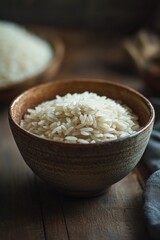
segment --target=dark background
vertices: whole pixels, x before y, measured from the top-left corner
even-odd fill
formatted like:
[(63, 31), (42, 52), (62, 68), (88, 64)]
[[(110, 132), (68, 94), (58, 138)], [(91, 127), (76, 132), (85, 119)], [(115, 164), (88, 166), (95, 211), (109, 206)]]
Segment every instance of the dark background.
[(133, 32), (143, 27), (148, 28), (159, 31), (160, 27), (160, 0), (0, 0), (0, 18), (2, 19), (16, 21), (20, 23), (29, 23), (37, 24), (52, 25), (57, 27), (97, 29), (103, 29), (106, 31), (129, 32)]

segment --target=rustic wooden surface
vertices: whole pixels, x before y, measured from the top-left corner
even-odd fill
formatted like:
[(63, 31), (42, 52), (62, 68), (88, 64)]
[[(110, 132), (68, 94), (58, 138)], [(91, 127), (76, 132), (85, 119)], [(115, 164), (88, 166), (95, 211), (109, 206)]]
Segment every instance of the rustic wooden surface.
[[(143, 189), (148, 173), (142, 163), (132, 172), (125, 178), (110, 188), (107, 193), (99, 197), (88, 199), (74, 199), (67, 197), (61, 196), (34, 175), (31, 170), (27, 167), (19, 153), (13, 138), (7, 120), (8, 105), (0, 107), (0, 240), (37, 240), (76, 240), (99, 240), (97, 239), (106, 240), (135, 240), (139, 239), (146, 240), (150, 240), (143, 214)], [(104, 34), (98, 34), (81, 32), (63, 31), (58, 31), (66, 44), (66, 56), (62, 67), (56, 79), (68, 78), (83, 77), (108, 79), (125, 83), (144, 93), (144, 86), (143, 82), (130, 72), (126, 66), (120, 44), (124, 37), (108, 36)]]

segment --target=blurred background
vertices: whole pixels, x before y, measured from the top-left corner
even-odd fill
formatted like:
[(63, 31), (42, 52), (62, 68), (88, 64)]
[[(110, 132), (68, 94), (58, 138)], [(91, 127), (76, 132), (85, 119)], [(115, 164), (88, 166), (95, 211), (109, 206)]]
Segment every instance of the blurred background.
[[(140, 1), (131, 0), (69, 0), (0, 0), (0, 20), (6, 20), (30, 27), (39, 28), (41, 33), (46, 34), (46, 28), (57, 33), (63, 42), (66, 51), (62, 64), (58, 73), (54, 78), (58, 79), (83, 77), (109, 79), (122, 82), (148, 95), (153, 94), (146, 91), (151, 88), (156, 95), (158, 86), (158, 94), (160, 91), (160, 83), (159, 85), (160, 73), (159, 69), (160, 63), (160, 43), (158, 34), (160, 30), (160, 0), (138, 0)], [(150, 32), (154, 33), (157, 40), (153, 41)], [(128, 46), (125, 41), (131, 41)], [(134, 41), (135, 35), (138, 40)], [(142, 60), (141, 64), (138, 59)]]
[(152, 29), (159, 30), (160, 26), (160, 19), (159, 15), (160, 9), (160, 4), (159, 0), (138, 0), (140, 1), (131, 0), (63, 0), (1, 0), (0, 14), (0, 18), (27, 24), (29, 23), (51, 25), (59, 27), (80, 28), (104, 29), (106, 31), (133, 32), (143, 27), (148, 27)]

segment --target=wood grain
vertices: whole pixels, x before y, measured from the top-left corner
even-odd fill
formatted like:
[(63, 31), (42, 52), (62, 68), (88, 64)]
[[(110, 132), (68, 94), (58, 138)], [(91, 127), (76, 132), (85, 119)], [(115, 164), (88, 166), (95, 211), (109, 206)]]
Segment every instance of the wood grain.
[(89, 240), (90, 239), (94, 240), (101, 239), (108, 239), (121, 240), (125, 239), (130, 240), (144, 239), (149, 240), (147, 231), (145, 229), (145, 225), (143, 220), (142, 205), (142, 198), (141, 200), (142, 190), (136, 178), (136, 175), (133, 173), (121, 181), (117, 184), (111, 187), (107, 194), (100, 196), (100, 197), (87, 200), (77, 200), (77, 201), (70, 199), (62, 199), (62, 203), (66, 220), (68, 231), (73, 238), (78, 240), (83, 239)]
[(16, 147), (13, 139), (8, 125), (7, 114), (6, 110), (1, 111), (1, 129), (0, 162), (0, 226), (0, 239), (5, 240), (18, 239), (22, 239), (26, 240), (29, 239), (34, 240), (38, 239), (45, 240), (43, 223), (42, 221), (39, 201), (37, 197), (37, 191), (35, 187), (35, 182), (33, 173), (29, 169), (22, 160), (20, 155)]
[(48, 240), (56, 239), (59, 240), (68, 240), (69, 238), (66, 226), (65, 219), (59, 198), (59, 195), (53, 189), (48, 187), (46, 183), (42, 182), (37, 176), (37, 181), (38, 196), (41, 204), (42, 212), (43, 219), (45, 232), (46, 238)]

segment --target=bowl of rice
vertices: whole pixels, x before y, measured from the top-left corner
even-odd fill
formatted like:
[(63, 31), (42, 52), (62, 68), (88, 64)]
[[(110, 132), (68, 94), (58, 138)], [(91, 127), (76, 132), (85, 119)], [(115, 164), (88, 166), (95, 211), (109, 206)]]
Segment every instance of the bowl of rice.
[(52, 80), (61, 65), (63, 59), (64, 53), (64, 46), (62, 40), (55, 33), (48, 31), (44, 29), (38, 29), (33, 27), (29, 29), (15, 23), (4, 21), (0, 21), (0, 102), (5, 102), (11, 99), (22, 92), (26, 89), (40, 83), (45, 82)]
[(132, 171), (142, 157), (148, 142), (153, 127), (154, 119), (154, 110), (150, 102), (142, 95), (129, 87), (116, 83), (104, 80), (89, 80), (82, 79), (76, 80), (55, 81), (37, 86), (26, 91), (16, 98), (10, 106), (9, 117), (10, 126), (15, 140), (20, 151), (25, 161), (32, 170), (41, 178), (51, 185), (57, 190), (65, 194), (83, 197), (90, 196), (94, 196), (102, 193), (113, 184), (125, 177), (128, 173)]

